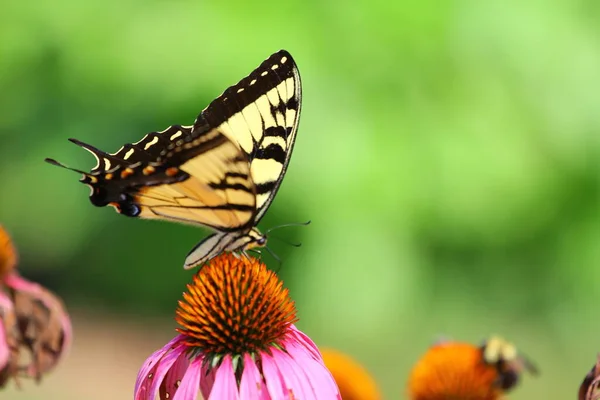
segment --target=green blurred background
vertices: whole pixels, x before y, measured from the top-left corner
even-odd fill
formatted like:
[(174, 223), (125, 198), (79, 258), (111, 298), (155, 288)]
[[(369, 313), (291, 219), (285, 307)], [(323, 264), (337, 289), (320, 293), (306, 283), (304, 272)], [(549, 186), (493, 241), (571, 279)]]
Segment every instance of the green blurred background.
[(135, 0), (85, 2), (9, 0), (0, 4), (0, 221), (11, 232), (20, 250), (22, 273), (61, 294), (73, 315), (76, 338), (71, 355), (38, 387), (26, 382), (24, 390), (8, 392), (13, 399), (130, 399), (138, 368), (146, 357), (174, 334), (173, 311), (191, 272), (182, 270), (183, 257), (207, 231), (175, 224), (127, 219), (108, 209), (93, 208), (78, 176), (43, 163), (44, 157), (54, 157), (74, 167), (92, 168), (93, 157), (66, 140), (71, 136), (111, 152), (153, 130), (161, 130), (173, 123), (189, 124), (210, 101), (281, 47), (292, 52), (303, 78), (303, 111), (295, 151), (284, 183), (261, 227), (312, 219), (311, 226), (283, 229), (274, 235), (304, 243), (298, 250), (271, 238), (272, 247), (284, 261), (282, 266), (266, 258), (290, 288), (299, 310), (300, 325), (318, 344), (337, 348), (354, 356), (374, 374), (387, 399), (404, 398), (405, 381), (412, 364), (440, 334), (476, 343), (493, 332), (507, 336), (538, 364), (543, 374), (537, 379), (526, 377), (511, 399), (574, 399), (579, 384), (600, 349), (600, 327), (597, 310), (600, 269), (600, 5), (596, 0), (378, 1), (355, 3), (328, 1), (215, 2)]

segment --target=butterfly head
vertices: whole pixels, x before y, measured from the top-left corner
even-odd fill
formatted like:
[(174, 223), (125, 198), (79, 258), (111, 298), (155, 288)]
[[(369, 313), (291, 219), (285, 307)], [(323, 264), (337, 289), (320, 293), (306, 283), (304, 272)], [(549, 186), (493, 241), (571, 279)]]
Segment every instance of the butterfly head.
[(243, 247), (243, 250), (248, 250), (261, 247), (265, 247), (267, 243), (267, 236), (261, 233), (257, 228), (253, 228), (245, 237), (246, 243)]

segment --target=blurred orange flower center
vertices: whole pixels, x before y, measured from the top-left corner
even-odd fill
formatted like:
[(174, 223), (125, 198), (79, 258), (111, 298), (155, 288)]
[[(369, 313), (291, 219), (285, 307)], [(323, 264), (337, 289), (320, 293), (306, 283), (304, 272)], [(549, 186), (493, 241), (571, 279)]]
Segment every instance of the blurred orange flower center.
[(17, 261), (17, 254), (10, 237), (8, 233), (0, 225), (0, 279), (12, 271), (16, 265)]
[(424, 355), (414, 367), (410, 375), (408, 386), (411, 400), (496, 400), (501, 398), (502, 394), (500, 389), (496, 387), (495, 383), (498, 377), (496, 369), (492, 366), (485, 364), (482, 359), (481, 351), (478, 347), (465, 343), (455, 343), (451, 342), (434, 346)]

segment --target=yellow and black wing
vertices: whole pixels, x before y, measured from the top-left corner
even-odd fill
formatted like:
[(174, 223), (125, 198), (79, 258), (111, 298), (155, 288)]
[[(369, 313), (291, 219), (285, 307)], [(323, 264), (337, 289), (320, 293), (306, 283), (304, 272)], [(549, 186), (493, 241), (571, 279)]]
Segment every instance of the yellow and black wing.
[(256, 225), (271, 203), (280, 186), (290, 160), (298, 128), (301, 108), (301, 82), (298, 69), (291, 55), (283, 50), (272, 55), (248, 76), (227, 90), (201, 113), (194, 125), (194, 129), (205, 124), (216, 127), (239, 144), (249, 159), (252, 179), (256, 188), (257, 204), (257, 213), (254, 219)]
[[(256, 212), (256, 199), (247, 158), (238, 145), (217, 129), (193, 130), (189, 127), (172, 126), (164, 131), (151, 133), (139, 142), (126, 145), (116, 153), (109, 154), (77, 140), (72, 141), (91, 152), (97, 158), (97, 165), (89, 173), (78, 171), (84, 175), (80, 181), (91, 187), (90, 201), (97, 206), (111, 205), (120, 213), (127, 216), (154, 219), (163, 219), (192, 224), (198, 224), (225, 231), (240, 229), (250, 224)], [(48, 159), (53, 164), (62, 165), (53, 160)]]
[[(115, 153), (107, 153), (75, 139), (69, 139), (93, 154), (98, 164), (89, 172), (75, 170), (83, 175), (81, 182), (91, 187), (90, 201), (97, 206), (112, 205), (119, 213), (132, 217), (169, 220), (206, 226), (221, 232), (201, 247), (199, 259), (203, 259), (206, 245), (214, 244), (211, 253), (218, 249), (233, 250), (247, 248), (250, 242), (261, 243), (261, 236), (253, 228), (263, 216), (278, 190), (290, 159), (298, 126), (301, 102), (301, 85), (297, 67), (289, 53), (283, 50), (272, 55), (248, 76), (227, 90), (200, 113), (193, 126), (174, 125), (160, 132), (151, 132), (138, 142), (126, 144)], [(52, 159), (47, 159), (51, 164), (65, 166)]]

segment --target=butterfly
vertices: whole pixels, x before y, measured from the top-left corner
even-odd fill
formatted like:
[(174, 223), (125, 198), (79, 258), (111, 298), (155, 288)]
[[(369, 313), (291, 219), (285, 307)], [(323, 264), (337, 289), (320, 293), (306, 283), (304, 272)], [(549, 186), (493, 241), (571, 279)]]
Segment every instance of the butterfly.
[(69, 140), (92, 153), (98, 164), (88, 172), (68, 167), (53, 159), (45, 159), (48, 163), (84, 174), (79, 181), (91, 187), (90, 200), (96, 207), (111, 205), (121, 214), (131, 217), (165, 220), (207, 227), (215, 231), (190, 250), (183, 267), (188, 269), (202, 264), (224, 251), (241, 252), (266, 245), (267, 239), (256, 227), (275, 197), (288, 167), (298, 128), (301, 106), (301, 81), (297, 66), (289, 53), (282, 50), (273, 54), (245, 78), (227, 89), (200, 113), (192, 126), (173, 125), (162, 131), (149, 133), (138, 142), (125, 144), (115, 153), (108, 153), (75, 139)]

